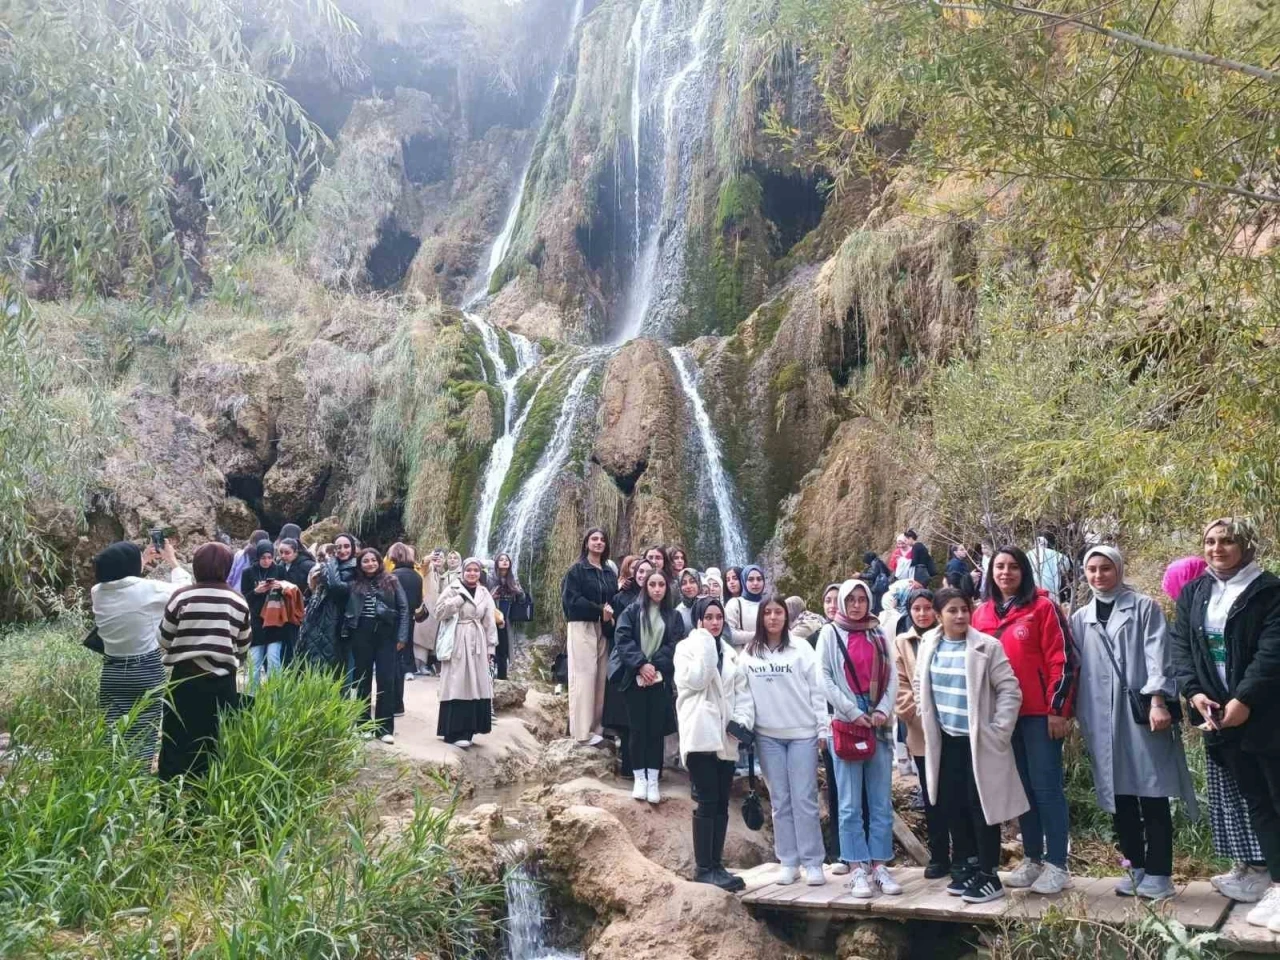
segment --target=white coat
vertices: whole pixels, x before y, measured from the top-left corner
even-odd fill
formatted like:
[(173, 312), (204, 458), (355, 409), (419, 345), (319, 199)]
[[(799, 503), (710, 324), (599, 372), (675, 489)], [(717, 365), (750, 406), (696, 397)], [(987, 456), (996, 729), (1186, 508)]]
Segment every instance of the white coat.
[(747, 600), (743, 597), (733, 597), (724, 605), (727, 640), (731, 637), (734, 646), (741, 649), (751, 642), (755, 635), (759, 605), (758, 601)]
[[(976, 785), (987, 825), (999, 824), (1018, 817), (1030, 808), (1019, 777), (1011, 741), (1022, 700), (1020, 685), (1000, 641), (970, 627), (966, 639), (965, 665), (968, 701), (969, 735)], [(930, 671), (939, 640), (940, 628), (926, 633), (921, 642), (913, 684), (920, 721), (924, 732), (927, 781), (930, 802), (936, 804), (943, 734), (933, 697)]]
[(689, 752), (716, 753), (721, 760), (737, 760), (738, 741), (726, 732), (727, 725), (732, 720), (749, 730), (753, 729), (755, 720), (754, 702), (746, 676), (738, 662), (738, 656), (726, 636), (721, 643), (722, 662), (717, 670), (716, 639), (706, 629), (696, 628), (675, 646), (674, 673), (677, 695), (676, 704), (681, 760), (686, 763)]

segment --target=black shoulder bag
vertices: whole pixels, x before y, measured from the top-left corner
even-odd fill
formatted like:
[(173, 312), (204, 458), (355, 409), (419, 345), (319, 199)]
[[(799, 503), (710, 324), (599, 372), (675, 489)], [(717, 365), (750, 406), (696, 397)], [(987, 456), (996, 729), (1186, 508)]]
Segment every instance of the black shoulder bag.
[[(1103, 647), (1120, 683), (1128, 704), (1133, 721), (1140, 726), (1150, 727), (1150, 713), (1153, 695), (1140, 694), (1132, 690), (1128, 685), (1125, 673), (1112, 651), (1110, 639), (1106, 633), (1104, 624), (1097, 624)], [(1180, 699), (1175, 696), (1172, 700), (1166, 699), (1165, 707), (1169, 712), (1174, 725), (1182, 724), (1183, 712)], [(1123, 649), (1120, 654), (1123, 660)]]
[(754, 831), (758, 831), (763, 828), (764, 820), (762, 802), (756, 790), (756, 781), (754, 769), (754, 744), (747, 746), (749, 793), (743, 800), (742, 809), (742, 817), (745, 826)]

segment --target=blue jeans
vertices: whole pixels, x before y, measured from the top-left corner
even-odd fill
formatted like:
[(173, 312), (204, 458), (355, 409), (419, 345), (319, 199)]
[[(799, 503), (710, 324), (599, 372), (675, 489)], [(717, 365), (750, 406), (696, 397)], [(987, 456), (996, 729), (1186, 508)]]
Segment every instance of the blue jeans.
[(1018, 772), (1030, 805), (1029, 811), (1021, 816), (1020, 823), (1025, 857), (1035, 861), (1045, 860), (1064, 869), (1067, 865), (1069, 827), (1062, 758), (1063, 741), (1049, 738), (1046, 716), (1027, 716), (1018, 719), (1012, 741)]
[[(893, 857), (893, 814), (891, 789), (892, 783), (893, 741), (878, 739), (874, 755), (866, 761), (846, 761), (834, 756), (839, 813), (840, 860), (849, 863), (866, 863), (870, 861), (890, 861)], [(864, 782), (869, 810), (869, 829), (864, 829), (863, 804)]]
[(822, 837), (817, 792), (818, 751), (816, 737), (787, 740), (758, 735), (756, 745), (763, 774), (768, 786), (775, 842), (775, 852), (781, 865), (789, 867), (822, 865), (825, 853)]
[(282, 642), (277, 641), (263, 645), (250, 647), (248, 661), (248, 673), (246, 687), (249, 692), (256, 691), (259, 682), (260, 674), (264, 667), (268, 676), (280, 669), (282, 662)]

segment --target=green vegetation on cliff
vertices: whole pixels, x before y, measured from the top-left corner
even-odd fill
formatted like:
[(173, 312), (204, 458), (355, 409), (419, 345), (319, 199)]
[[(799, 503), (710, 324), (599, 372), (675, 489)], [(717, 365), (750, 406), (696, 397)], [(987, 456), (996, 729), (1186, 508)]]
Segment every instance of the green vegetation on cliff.
[(544, 374), (532, 398), (528, 415), (514, 449), (510, 466), (500, 490), (495, 508), (495, 516), (503, 517), (508, 506), (527, 478), (536, 468), (555, 430), (557, 419), (572, 377), (569, 365), (562, 361)]

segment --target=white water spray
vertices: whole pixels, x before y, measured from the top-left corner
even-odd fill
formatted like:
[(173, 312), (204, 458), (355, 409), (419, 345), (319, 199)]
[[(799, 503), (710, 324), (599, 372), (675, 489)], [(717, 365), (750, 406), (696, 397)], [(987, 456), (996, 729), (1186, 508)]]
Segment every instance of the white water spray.
[(542, 888), (521, 863), (507, 869), (504, 879), (507, 908), (506, 939), (508, 960), (577, 960), (578, 955), (549, 948), (545, 945), (544, 931), (545, 923), (545, 907)]

